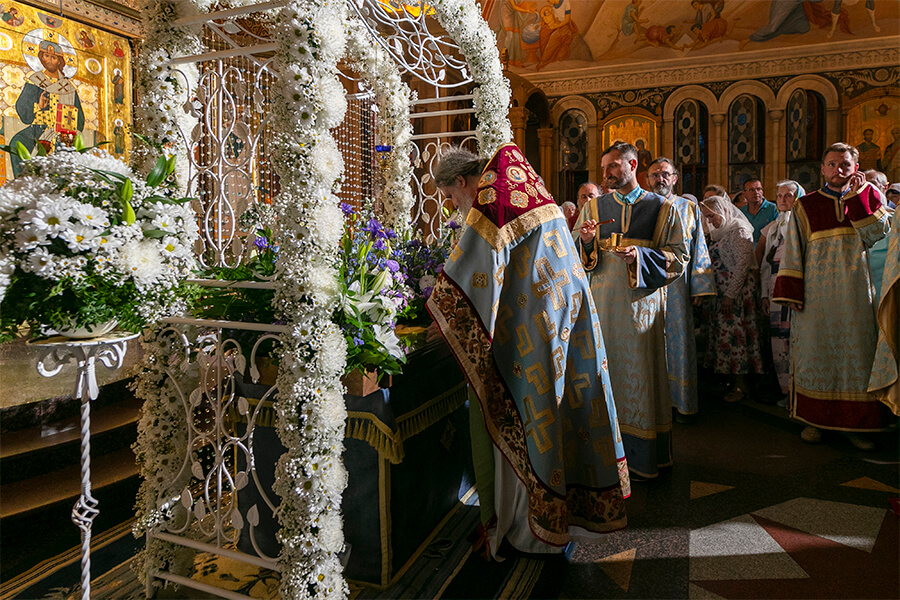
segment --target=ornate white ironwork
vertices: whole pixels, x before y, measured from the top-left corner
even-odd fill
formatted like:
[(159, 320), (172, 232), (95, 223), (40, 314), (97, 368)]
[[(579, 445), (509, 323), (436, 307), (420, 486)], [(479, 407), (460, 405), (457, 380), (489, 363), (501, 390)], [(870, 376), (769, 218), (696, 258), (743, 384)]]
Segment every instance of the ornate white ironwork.
[(406, 2), (395, 0), (364, 0), (357, 2), (351, 0), (347, 3), (352, 7), (372, 34), (372, 39), (381, 45), (391, 56), (399, 66), (418, 79), (437, 88), (451, 89), (467, 85), (471, 80), (466, 62), (459, 51), (459, 46), (448, 36), (437, 37), (428, 28), (426, 20), (429, 14), (427, 3), (414, 1)]
[[(170, 321), (196, 328), (191, 335), (182, 334), (181, 327), (168, 326), (157, 334), (157, 340), (167, 345), (178, 359), (163, 369), (166, 378), (173, 383), (177, 394), (169, 400), (178, 403), (187, 424), (185, 444), (189, 449), (173, 480), (189, 480), (176, 496), (159, 499), (159, 512), (164, 521), (154, 536), (191, 547), (226, 555), (238, 554), (231, 549), (246, 526), (257, 557), (243, 555), (243, 561), (277, 570), (276, 557), (265, 555), (259, 548), (254, 529), (258, 522), (259, 506), (239, 507), (237, 491), (254, 484), (259, 495), (271, 511), (276, 510), (271, 491), (260, 484), (253, 453), (255, 432), (260, 413), (277, 391), (271, 383), (252, 407), (247, 397), (238, 393), (238, 377), (257, 384), (261, 376), (257, 363), (261, 344), (271, 339), (280, 344), (281, 326), (234, 322), (218, 322), (221, 326), (210, 329), (211, 320), (173, 319)], [(186, 388), (178, 373), (193, 373)], [(246, 429), (239, 434), (237, 424), (246, 420)], [(244, 468), (237, 470), (238, 455), (244, 460)], [(234, 337), (242, 333), (243, 343)]]
[(93, 497), (91, 488), (90, 431), (90, 403), (98, 397), (99, 389), (96, 377), (97, 360), (108, 369), (115, 370), (122, 366), (127, 348), (127, 341), (139, 335), (125, 332), (114, 332), (99, 338), (79, 340), (59, 336), (28, 341), (28, 344), (39, 349), (40, 355), (35, 366), (42, 377), (54, 377), (69, 362), (74, 361), (77, 367), (75, 391), (75, 397), (80, 400), (80, 437), (81, 493), (72, 511), (72, 520), (81, 531), (81, 586), (82, 600), (90, 600), (90, 544), (93, 519), (99, 514), (98, 501)]

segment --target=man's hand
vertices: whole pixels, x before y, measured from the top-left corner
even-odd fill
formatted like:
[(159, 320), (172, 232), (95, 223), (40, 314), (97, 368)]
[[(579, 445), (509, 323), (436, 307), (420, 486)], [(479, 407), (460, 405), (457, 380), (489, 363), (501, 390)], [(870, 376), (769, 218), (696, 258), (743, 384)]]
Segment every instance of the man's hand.
[(40, 110), (44, 110), (48, 108), (50, 103), (49, 92), (43, 91), (39, 97), (38, 106)]
[(768, 298), (763, 298), (762, 301), (762, 307), (765, 314), (768, 314), (770, 311), (770, 299)]
[(596, 220), (583, 221), (581, 228), (579, 230), (579, 235), (582, 242), (584, 244), (591, 242), (595, 236), (598, 224)]
[(703, 297), (698, 296), (693, 298), (692, 301), (693, 306), (701, 306), (703, 298)]
[(850, 186), (847, 192), (847, 195), (851, 195), (856, 194), (866, 183), (865, 173), (861, 171), (857, 171), (850, 177), (849, 182)]
[(628, 246), (626, 247), (620, 248), (612, 251), (613, 254), (624, 261), (625, 263), (630, 265), (635, 262), (637, 254), (637, 250), (635, 246)]

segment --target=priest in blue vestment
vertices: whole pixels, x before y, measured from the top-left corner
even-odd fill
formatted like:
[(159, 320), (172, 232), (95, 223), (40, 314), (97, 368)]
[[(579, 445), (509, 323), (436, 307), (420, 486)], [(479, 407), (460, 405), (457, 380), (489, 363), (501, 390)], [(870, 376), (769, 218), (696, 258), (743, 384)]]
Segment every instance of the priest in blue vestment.
[(667, 295), (665, 321), (666, 325), (666, 351), (670, 390), (676, 421), (689, 423), (699, 410), (697, 383), (697, 363), (693, 311), (692, 305), (698, 305), (702, 297), (716, 296), (715, 278), (708, 249), (702, 226), (699, 205), (675, 194), (674, 190), (679, 178), (677, 169), (670, 159), (660, 156), (648, 168), (648, 181), (652, 191), (672, 202), (681, 219), (684, 230), (684, 239), (688, 252), (688, 259), (683, 274), (666, 288)]
[(427, 307), (468, 380), (474, 398), (470, 405), (474, 459), (485, 543), (490, 554), (496, 558), (504, 540), (517, 550), (532, 553), (559, 553), (569, 541), (597, 542), (597, 535), (625, 527), (624, 497), (630, 495), (629, 478), (608, 373), (604, 342), (586, 276), (578, 257), (564, 216), (539, 177), (515, 144), (503, 145), (489, 161), (459, 148), (443, 154), (433, 174), (438, 187), (466, 216), (466, 228), (437, 281)]
[(606, 340), (611, 381), (629, 467), (632, 473), (644, 478), (657, 477), (660, 468), (672, 465), (672, 406), (666, 358), (665, 318), (666, 286), (681, 277), (688, 259), (682, 222), (672, 200), (642, 189), (636, 179), (637, 151), (632, 145), (619, 142), (607, 149), (601, 159), (606, 187), (614, 191), (591, 200), (584, 206), (575, 227), (579, 234), (577, 243), (585, 269), (589, 274), (592, 292)]

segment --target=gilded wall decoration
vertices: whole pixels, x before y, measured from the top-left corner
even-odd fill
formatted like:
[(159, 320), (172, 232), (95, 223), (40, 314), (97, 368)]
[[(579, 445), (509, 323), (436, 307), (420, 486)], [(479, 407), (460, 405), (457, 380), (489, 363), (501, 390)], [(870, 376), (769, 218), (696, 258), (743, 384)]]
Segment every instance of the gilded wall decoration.
[(893, 96), (872, 99), (855, 105), (848, 110), (846, 116), (845, 134), (848, 142), (856, 146), (860, 154), (859, 163), (861, 170), (875, 169), (886, 173), (889, 182), (900, 182), (900, 98)]
[[(20, 142), (31, 152), (38, 143), (51, 152), (62, 143), (69, 143), (79, 131), (88, 145), (109, 141), (107, 148), (110, 153), (126, 159), (130, 149), (132, 83), (130, 43), (122, 37), (16, 2), (0, 3), (0, 112), (2, 116), (0, 143), (15, 146)], [(14, 177), (20, 168), (18, 158), (7, 155), (0, 165), (0, 183)]]
[(614, 143), (622, 141), (632, 144), (637, 148), (638, 156), (638, 180), (642, 187), (647, 188), (646, 174), (650, 164), (654, 158), (659, 155), (658, 130), (656, 121), (643, 115), (623, 115), (609, 120), (602, 126), (602, 148), (608, 148)]

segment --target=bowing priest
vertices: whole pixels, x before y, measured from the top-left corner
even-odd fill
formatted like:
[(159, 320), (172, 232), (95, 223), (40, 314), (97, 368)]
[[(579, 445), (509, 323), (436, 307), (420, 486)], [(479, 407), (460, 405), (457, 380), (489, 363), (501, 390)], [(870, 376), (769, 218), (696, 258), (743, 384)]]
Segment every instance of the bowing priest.
[(674, 163), (668, 158), (660, 157), (652, 162), (648, 170), (648, 182), (653, 192), (671, 201), (678, 212), (684, 229), (684, 241), (689, 254), (683, 274), (667, 287), (665, 319), (666, 331), (666, 350), (669, 384), (676, 421), (683, 423), (692, 422), (699, 409), (697, 382), (697, 364), (693, 312), (692, 305), (699, 305), (702, 297), (716, 296), (715, 278), (703, 229), (699, 205), (675, 194), (675, 189), (679, 175)]
[(629, 466), (632, 473), (642, 478), (656, 478), (660, 468), (672, 465), (672, 405), (666, 359), (665, 318), (666, 286), (682, 276), (688, 256), (682, 223), (672, 199), (641, 189), (635, 176), (638, 164), (637, 151), (631, 144), (618, 142), (604, 152), (601, 158), (605, 185), (613, 191), (590, 200), (583, 208), (576, 226), (579, 236), (577, 243), (585, 269), (590, 274), (591, 288), (607, 343), (610, 376)]
[(822, 167), (824, 187), (795, 201), (785, 238), (785, 250), (776, 281), (772, 301), (792, 306), (791, 341), (792, 378), (790, 406), (792, 416), (808, 425), (800, 435), (808, 444), (822, 441), (821, 429), (842, 431), (859, 450), (872, 450), (875, 444), (864, 433), (884, 430), (890, 426), (887, 409), (869, 389), (878, 335), (875, 309), (876, 303), (866, 252), (890, 230), (889, 216), (874, 189), (859, 170), (857, 148), (839, 141), (825, 151)]
[(433, 175), (437, 186), (466, 217), (467, 226), (438, 279), (426, 306), (470, 383), (473, 451), (485, 542), (490, 555), (497, 558), (504, 540), (517, 550), (530, 553), (558, 553), (572, 540), (596, 543), (597, 535), (625, 527), (624, 498), (630, 494), (630, 483), (608, 375), (603, 338), (585, 274), (577, 256), (565, 218), (537, 174), (514, 144), (501, 147), (489, 161), (462, 149), (451, 149), (440, 158)]

